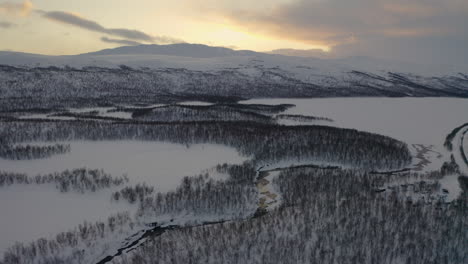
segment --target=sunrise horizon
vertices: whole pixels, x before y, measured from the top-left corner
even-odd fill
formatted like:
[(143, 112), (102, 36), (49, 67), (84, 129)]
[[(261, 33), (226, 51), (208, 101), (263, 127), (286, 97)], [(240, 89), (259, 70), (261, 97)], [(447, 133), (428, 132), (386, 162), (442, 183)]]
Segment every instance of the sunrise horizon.
[(318, 0), (314, 1), (288, 0), (258, 1), (254, 4), (249, 1), (222, 1), (178, 0), (170, 2), (142, 0), (129, 2), (124, 0), (82, 1), (78, 3), (55, 0), (9, 0), (0, 2), (0, 32), (3, 36), (0, 42), (0, 50), (49, 55), (74, 55), (127, 45), (190, 43), (260, 52), (282, 50), (295, 56), (311, 56), (304, 50), (318, 52), (317, 56), (334, 57), (364, 56), (397, 59), (423, 63), (467, 64), (468, 54), (463, 46), (468, 42), (468, 32), (465, 26), (468, 15), (468, 4), (460, 0), (451, 0), (443, 2), (415, 0), (409, 4), (402, 0), (395, 1), (383, 0), (376, 1), (364, 0), (355, 0), (344, 3), (337, 0)]

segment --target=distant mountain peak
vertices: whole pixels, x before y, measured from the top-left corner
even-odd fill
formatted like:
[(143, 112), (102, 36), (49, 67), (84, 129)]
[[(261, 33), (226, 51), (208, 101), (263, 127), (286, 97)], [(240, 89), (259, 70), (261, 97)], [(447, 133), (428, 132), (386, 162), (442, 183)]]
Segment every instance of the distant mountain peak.
[(178, 44), (162, 45), (152, 44), (146, 45), (126, 46), (110, 49), (105, 49), (100, 51), (82, 54), (83, 55), (128, 55), (145, 54), (158, 55), (179, 56), (184, 57), (207, 58), (244, 55), (245, 56), (258, 54), (256, 52), (244, 50), (238, 51), (223, 47), (215, 47), (199, 44), (180, 43)]

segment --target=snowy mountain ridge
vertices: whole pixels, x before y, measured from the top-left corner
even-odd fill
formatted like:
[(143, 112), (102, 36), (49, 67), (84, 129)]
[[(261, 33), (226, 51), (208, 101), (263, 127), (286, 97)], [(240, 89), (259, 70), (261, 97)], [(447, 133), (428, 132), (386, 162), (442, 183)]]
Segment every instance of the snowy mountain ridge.
[(247, 50), (235, 50), (223, 47), (213, 47), (205, 45), (180, 43), (182, 44), (160, 45), (153, 44), (149, 45), (125, 46), (76, 55), (51, 56), (9, 51), (0, 51), (0, 64), (16, 66), (63, 66), (68, 65), (74, 67), (92, 66), (105, 67), (113, 67), (123, 64), (135, 67), (150, 67), (155, 68), (176, 67), (196, 70), (230, 68), (240, 66), (245, 66), (253, 61), (266, 67), (280, 67), (299, 74), (302, 69), (306, 68), (313, 72), (343, 73), (355, 70), (376, 73), (394, 72), (415, 74), (425, 76), (436, 76), (455, 75), (459, 73), (468, 73), (468, 66), (438, 65), (425, 65), (394, 60), (381, 59), (363, 56), (358, 56), (336, 59), (322, 59), (310, 57), (297, 57), (258, 52)]
[(148, 45), (126, 46), (119, 47), (111, 49), (106, 49), (94, 52), (82, 54), (80, 55), (112, 55), (135, 54), (164, 55), (185, 57), (202, 58), (233, 56), (253, 56), (259, 53), (247, 50), (242, 50), (238, 51), (223, 47), (215, 47), (199, 44), (193, 44), (179, 43), (181, 44), (162, 45), (152, 44)]
[(190, 44), (161, 45), (145, 45), (130, 47), (123, 47), (86, 54), (63, 56), (49, 56), (11, 52), (0, 52), (0, 91), (4, 100), (11, 98), (29, 98), (31, 107), (43, 106), (44, 101), (34, 97), (37, 93), (45, 98), (49, 96), (67, 101), (73, 101), (73, 98), (89, 98), (96, 103), (113, 104), (128, 100), (130, 95), (135, 102), (166, 103), (174, 99), (166, 100), (168, 95), (204, 97), (208, 96), (248, 98), (299, 97), (433, 97), (468, 97), (468, 70), (444, 66), (430, 65), (423, 67), (392, 61), (361, 57), (334, 60), (285, 56)]

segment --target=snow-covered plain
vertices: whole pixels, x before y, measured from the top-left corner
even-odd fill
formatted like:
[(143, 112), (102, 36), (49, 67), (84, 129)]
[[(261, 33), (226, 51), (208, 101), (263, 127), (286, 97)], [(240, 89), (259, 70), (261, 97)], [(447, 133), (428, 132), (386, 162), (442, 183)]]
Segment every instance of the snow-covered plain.
[(137, 209), (126, 203), (110, 203), (111, 192), (119, 190), (114, 188), (93, 193), (80, 194), (75, 192), (61, 193), (52, 185), (16, 185), (0, 189), (0, 208), (2, 211), (0, 225), (0, 256), (2, 256), (5, 250), (16, 242), (29, 242), (43, 237), (47, 238), (61, 232), (67, 231), (86, 221), (90, 222), (105, 221), (110, 215), (126, 211), (133, 212)]
[(127, 174), (132, 184), (145, 183), (155, 187), (156, 191), (164, 192), (176, 188), (184, 176), (193, 176), (218, 164), (227, 163), (235, 164), (243, 162), (248, 157), (241, 157), (235, 149), (219, 145), (201, 144), (186, 146), (179, 144), (156, 142), (132, 141), (73, 141), (71, 142), (59, 142), (65, 144), (70, 144), (71, 149), (69, 153), (54, 156), (48, 159), (30, 160), (6, 160), (0, 159), (0, 168), (5, 171), (24, 173), (31, 175), (44, 174), (63, 171), (69, 169), (85, 167), (92, 169), (102, 169), (107, 173), (117, 176)]
[[(236, 164), (242, 162), (248, 158), (240, 156), (234, 149), (219, 145), (201, 144), (188, 146), (177, 144), (157, 142), (129, 141), (74, 141), (61, 143), (70, 144), (71, 150), (68, 154), (57, 155), (47, 159), (31, 160), (8, 160), (0, 159), (0, 169), (4, 171), (26, 173), (31, 176), (62, 171), (69, 169), (85, 167), (92, 169), (103, 169), (107, 173), (117, 176), (128, 175), (130, 185), (145, 183), (150, 186), (154, 186), (157, 192), (166, 192), (176, 188), (184, 176), (192, 176), (199, 173), (212, 172), (214, 166), (224, 163)], [(92, 222), (100, 220), (106, 220), (110, 215), (120, 212), (129, 211), (132, 215), (137, 209), (129, 204), (111, 202), (111, 193), (119, 190), (123, 187), (100, 190), (95, 193), (89, 193), (81, 194), (73, 192), (61, 193), (52, 185), (14, 185), (0, 189), (0, 210), (7, 213), (0, 215), (0, 255), (16, 241), (27, 242), (43, 237), (47, 237), (74, 228), (85, 221)], [(226, 176), (213, 173), (216, 179), (221, 179)]]
[(328, 125), (351, 128), (377, 133), (393, 137), (411, 144), (439, 145), (443, 144), (446, 135), (450, 133), (452, 129), (468, 121), (468, 99), (452, 98), (326, 98), (322, 99), (256, 99), (240, 102), (244, 103), (275, 104), (293, 104), (297, 106), (286, 110), (285, 114), (293, 114), (319, 116), (333, 119), (335, 121)]
[[(389, 136), (406, 142), (416, 157), (419, 153), (431, 163), (425, 165), (424, 171), (439, 169), (443, 161), (448, 160), (450, 154), (443, 146), (445, 138), (455, 127), (468, 122), (468, 99), (442, 98), (331, 98), (329, 99), (259, 99), (244, 101), (240, 103), (271, 104), (293, 104), (297, 106), (288, 109), (283, 114), (316, 116), (330, 118), (334, 122), (320, 121), (302, 123), (307, 125), (314, 124), (353, 128)], [(51, 173), (75, 168), (86, 167), (90, 169), (101, 169), (115, 176), (127, 174), (130, 181), (128, 185), (144, 183), (155, 187), (156, 191), (165, 192), (175, 189), (183, 177), (208, 172), (211, 176), (221, 180), (228, 176), (214, 172), (213, 167), (222, 163), (238, 164), (249, 158), (240, 156), (234, 149), (219, 145), (201, 144), (187, 146), (178, 144), (142, 141), (74, 141), (57, 143), (70, 144), (71, 152), (46, 159), (18, 161), (0, 159), (0, 170), (24, 173), (32, 175)], [(67, 231), (86, 221), (104, 220), (112, 214), (124, 211), (134, 212), (136, 208), (126, 203), (111, 203), (110, 198), (112, 192), (121, 188), (113, 188), (88, 194), (68, 193), (61, 193), (51, 185), (32, 186), (16, 185), (0, 189), (0, 210), (9, 213), (1, 216), (0, 231), (0, 255), (16, 241), (25, 242)], [(270, 209), (279, 205), (281, 198), (272, 183), (278, 172), (271, 172), (267, 179), (268, 183), (259, 189)], [(445, 176), (440, 182), (443, 188), (449, 190), (448, 200), (454, 200), (461, 190), (456, 177)], [(110, 109), (91, 109), (70, 109), (70, 112), (83, 113), (90, 111), (98, 111), (100, 115), (105, 115)], [(290, 160), (283, 163), (267, 164), (264, 170), (291, 166)], [(459, 150), (460, 136), (454, 140), (455, 150)], [(295, 165), (308, 164), (308, 161), (293, 161)], [(468, 152), (468, 140), (464, 139), (464, 149)], [(179, 222), (194, 220), (188, 216)], [(300, 125), (301, 122), (292, 122), (287, 125)], [(188, 104), (204, 105), (197, 102), (188, 102)], [(424, 154), (421, 153), (421, 149), (429, 150)], [(34, 142), (30, 144), (46, 144)]]
[(110, 107), (92, 107), (90, 108), (71, 108), (70, 107), (69, 112), (74, 113), (85, 113), (92, 112), (94, 111), (99, 113), (97, 114), (103, 114), (114, 108)]
[(468, 157), (468, 137), (466, 134), (463, 141), (463, 148), (465, 156)]
[[(283, 114), (310, 115), (331, 118), (335, 122), (328, 122), (326, 125), (350, 128), (386, 135), (407, 143), (411, 149), (412, 144), (421, 144), (427, 146), (432, 146), (432, 150), (443, 155), (431, 155), (432, 163), (437, 166), (447, 159), (447, 153), (443, 145), (446, 136), (456, 127), (468, 121), (468, 99), (452, 98), (327, 98), (325, 99), (254, 99), (241, 102), (242, 103), (275, 104), (293, 104), (297, 106), (290, 108)], [(319, 125), (324, 125), (323, 121)], [(440, 169), (435, 167), (430, 169)]]
[(130, 112), (117, 111), (115, 107), (96, 107), (94, 108), (72, 108), (68, 110), (71, 113), (83, 114), (91, 112), (97, 112), (97, 116), (104, 117), (109, 117), (125, 119), (131, 119), (132, 117), (132, 113)]
[(461, 173), (468, 175), (468, 165), (464, 159), (464, 155), (466, 155), (466, 143), (468, 131), (468, 127), (464, 127), (466, 128), (462, 129), (456, 134), (452, 143), (454, 147), (452, 153), (455, 160), (459, 167)]

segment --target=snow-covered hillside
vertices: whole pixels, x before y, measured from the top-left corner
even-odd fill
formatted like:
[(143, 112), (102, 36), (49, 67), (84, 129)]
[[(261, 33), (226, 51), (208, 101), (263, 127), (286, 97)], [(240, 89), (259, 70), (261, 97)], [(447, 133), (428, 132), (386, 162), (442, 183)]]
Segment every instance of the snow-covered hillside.
[[(77, 97), (92, 98), (102, 104), (109, 103), (117, 103), (122, 96), (128, 99), (129, 92), (136, 101), (148, 100), (148, 95), (155, 95), (150, 103), (162, 103), (161, 95), (176, 94), (231, 96), (247, 98), (274, 97), (340, 97), (361, 96), (418, 97), (429, 96), (468, 97), (468, 68), (439, 65), (420, 65), (362, 57), (328, 60), (313, 58), (292, 57), (247, 51), (236, 51), (224, 48), (190, 44), (161, 45), (145, 45), (112, 49), (85, 54), (69, 56), (47, 56), (10, 52), (0, 52), (0, 91), (4, 98), (12, 98), (32, 96), (32, 107), (45, 106), (35, 101), (34, 94), (39, 94), (43, 97), (52, 96), (56, 99), (69, 100)], [(113, 102), (103, 102), (102, 99), (111, 97)]]
[[(119, 48), (72, 56), (48, 56), (0, 51), (0, 211), (8, 213), (0, 218), (0, 264), (98, 263), (325, 263), (446, 263), (466, 263), (466, 211), (468, 184), (468, 114), (468, 69), (434, 65), (423, 66), (363, 57), (330, 60), (294, 57), (187, 44), (162, 46), (146, 45)], [(426, 97), (422, 98), (391, 98), (387, 97)]]
[(115, 67), (123, 64), (135, 67), (167, 68), (174, 67), (192, 70), (219, 70), (224, 68), (258, 66), (262, 66), (266, 68), (273, 68), (278, 67), (296, 75), (304, 77), (311, 74), (328, 74), (332, 75), (355, 71), (363, 71), (378, 74), (390, 72), (407, 73), (425, 76), (436, 76), (455, 75), (459, 73), (468, 73), (468, 66), (431, 64), (427, 65), (394, 60), (387, 60), (362, 56), (334, 59), (323, 59), (308, 57), (296, 57), (257, 52), (246, 50), (234, 50), (222, 47), (214, 47), (197, 44), (189, 44), (125, 46), (77, 55), (59, 56), (49, 56), (7, 51), (0, 51), (0, 64), (18, 66), (63, 66), (80, 67), (84, 66)]
[(131, 54), (129, 55), (138, 54), (161, 55), (177, 56), (180, 57), (207, 58), (234, 56), (254, 56), (258, 53), (246, 50), (238, 51), (222, 47), (214, 47), (198, 44), (193, 44), (179, 43), (181, 44), (163, 45), (155, 45), (157, 44), (149, 45), (125, 46), (112, 49), (107, 49), (95, 52), (87, 53), (82, 55), (116, 55)]

